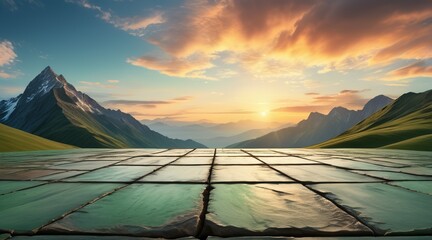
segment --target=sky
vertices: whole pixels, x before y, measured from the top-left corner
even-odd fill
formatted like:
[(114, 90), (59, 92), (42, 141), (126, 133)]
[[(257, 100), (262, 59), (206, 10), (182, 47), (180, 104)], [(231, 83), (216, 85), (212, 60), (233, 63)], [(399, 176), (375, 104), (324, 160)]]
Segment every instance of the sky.
[(248, 120), (267, 122), (294, 123), (306, 118), (310, 112), (328, 113), (333, 107), (340, 106), (355, 110), (360, 109), (370, 98), (382, 94), (395, 98), (406, 92), (420, 92), (432, 89), (432, 0), (295, 0), (211, 0), (207, 1), (153, 0), (116, 0), (112, 1), (80, 0), (0, 0), (0, 100), (18, 95), (35, 76), (49, 65), (79, 90), (88, 94), (104, 106), (130, 113), (139, 120), (165, 118), (182, 121), (197, 121), (226, 122)]

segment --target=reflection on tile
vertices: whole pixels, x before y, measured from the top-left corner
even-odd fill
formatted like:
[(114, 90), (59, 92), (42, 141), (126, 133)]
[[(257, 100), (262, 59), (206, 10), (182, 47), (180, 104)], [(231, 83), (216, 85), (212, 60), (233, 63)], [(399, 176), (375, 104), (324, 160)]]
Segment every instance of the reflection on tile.
[[(0, 194), (3, 194), (18, 190), (26, 188), (32, 187), (46, 183), (42, 181), (0, 181)], [(1, 225), (0, 228), (1, 230)]]
[(297, 157), (290, 156), (287, 156), (283, 157), (257, 157), (261, 160), (267, 163), (268, 164), (317, 164), (316, 162), (304, 159)]
[(332, 159), (328, 160), (317, 160), (323, 163), (328, 164), (335, 166), (340, 167), (351, 169), (360, 170), (394, 170), (395, 168), (388, 167), (375, 165), (373, 164), (355, 161), (350, 160), (346, 159)]
[(153, 182), (151, 181), (160, 182), (205, 182), (209, 176), (210, 165), (204, 166), (176, 166), (168, 166), (161, 169), (139, 180), (141, 182)]
[(368, 182), (379, 181), (369, 177), (354, 173), (328, 166), (316, 165), (300, 165), (284, 166), (276, 165), (273, 167), (288, 175), (300, 181), (311, 182)]
[(179, 157), (137, 157), (131, 159), (119, 162), (117, 165), (164, 165), (169, 163), (177, 159)]
[(202, 208), (202, 193), (205, 189), (205, 185), (192, 184), (193, 185), (184, 184), (180, 185), (170, 184), (133, 184), (110, 195), (94, 203), (83, 208), (82, 211), (76, 212), (46, 227), (45, 230), (64, 232), (76, 231), (84, 233), (103, 233), (128, 234), (153, 237), (168, 237), (170, 238), (194, 235), (197, 229), (199, 215)]
[(38, 178), (36, 179), (39, 180), (58, 180), (74, 176), (88, 172), (86, 171), (65, 171), (67, 172), (63, 172), (46, 176)]
[(247, 157), (227, 157), (221, 156), (223, 157), (217, 156), (215, 159), (215, 164), (264, 164), (258, 160), (254, 158), (249, 156)]
[(409, 173), (413, 174), (422, 175), (432, 176), (432, 167), (427, 167), (418, 166), (414, 167), (402, 168), (399, 170), (402, 172)]
[(411, 190), (428, 194), (431, 194), (432, 196), (432, 181), (398, 181), (396, 182), (392, 182), (389, 184), (406, 188)]
[(182, 164), (193, 164), (211, 164), (213, 159), (213, 156), (209, 156), (207, 157), (183, 157), (179, 159), (173, 163), (172, 163), (173, 165)]
[(106, 181), (110, 182), (123, 181), (132, 181), (137, 179), (149, 173), (158, 168), (158, 166), (112, 166), (100, 169), (81, 175), (75, 177), (69, 178), (65, 181)]
[(432, 180), (432, 176), (429, 177), (425, 176), (419, 176), (402, 173), (394, 172), (373, 171), (357, 171), (355, 170), (351, 172), (353, 172), (361, 174), (365, 174), (369, 176), (383, 178), (383, 179), (392, 180)]
[(421, 193), (414, 192), (398, 187), (380, 183), (362, 183), (360, 184), (319, 184), (311, 186), (315, 189), (326, 194), (329, 198), (333, 199), (345, 207), (372, 226), (377, 233), (382, 234), (399, 233), (404, 232), (430, 234), (432, 233), (432, 211), (428, 211), (432, 205), (432, 196)]
[(190, 149), (170, 149), (170, 150), (163, 152), (159, 153), (155, 153), (151, 155), (160, 156), (179, 156), (177, 157), (184, 155), (192, 150)]
[(75, 208), (80, 206), (102, 194), (120, 186), (115, 184), (89, 184), (67, 183), (53, 183), (0, 196), (0, 223), (1, 229), (15, 230), (17, 232), (28, 232), (34, 229), (42, 226), (50, 221)]
[(244, 152), (239, 149), (216, 149), (217, 156), (248, 156), (250, 155)]
[(3, 175), (0, 176), (0, 179), (15, 180), (29, 180), (36, 179), (41, 177), (59, 173), (64, 172), (60, 170), (50, 170), (40, 169), (36, 169), (34, 170), (24, 170), (17, 172), (12, 173)]
[(214, 184), (215, 188), (211, 192), (209, 207), (206, 221), (205, 230), (219, 236), (260, 235), (266, 234), (271, 235), (283, 235), (298, 236), (310, 234), (320, 234), (331, 233), (335, 234), (348, 233), (366, 234), (373, 235), (371, 231), (351, 216), (342, 211), (332, 203), (309, 190), (299, 184), (259, 184), (255, 185), (235, 184), (226, 185), (222, 184)]
[(53, 166), (50, 168), (56, 169), (75, 170), (91, 170), (99, 168), (113, 164), (114, 164), (118, 161), (82, 161), (80, 162), (71, 163), (67, 164), (64, 164)]
[(260, 166), (233, 166), (229, 165), (229, 166), (220, 165), (218, 166), (214, 166), (212, 180), (214, 182), (292, 182), (292, 180), (282, 175), (276, 171), (264, 165)]
[(7, 168), (3, 169), (0, 169), (0, 178), (2, 178), (2, 176), (3, 176), (14, 173), (20, 171), (27, 170), (24, 168)]

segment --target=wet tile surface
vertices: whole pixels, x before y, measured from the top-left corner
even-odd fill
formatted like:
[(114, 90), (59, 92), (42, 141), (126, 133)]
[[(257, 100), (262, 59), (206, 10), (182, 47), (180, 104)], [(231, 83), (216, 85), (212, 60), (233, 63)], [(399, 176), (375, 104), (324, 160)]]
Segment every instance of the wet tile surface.
[[(371, 239), (375, 234), (383, 239), (428, 239), (432, 234), (432, 153), (409, 151), (366, 149), (183, 149), (75, 149), (77, 150), (0, 153), (0, 239), (96, 239), (146, 239), (153, 238), (218, 239), (223, 237), (249, 239)], [(393, 234), (407, 237), (389, 237)]]
[(47, 226), (43, 230), (49, 231), (66, 232), (74, 231), (84, 233), (98, 233), (105, 234), (113, 232), (120, 234), (128, 234), (141, 236), (158, 237), (182, 237), (196, 234), (199, 217), (202, 208), (201, 193), (205, 190), (205, 185), (145, 184), (133, 184), (112, 194), (92, 204), (85, 207), (80, 211), (69, 215), (59, 221)]
[(432, 205), (432, 196), (420, 193), (413, 192), (408, 190), (382, 183), (377, 183), (367, 184), (362, 183), (358, 184), (318, 184), (311, 187), (325, 194), (330, 198), (342, 205), (361, 218), (379, 234), (388, 234), (406, 232), (432, 234), (432, 212), (430, 208)]
[(209, 213), (206, 218), (206, 231), (222, 236), (255, 235), (273, 235), (277, 234), (302, 236), (307, 235), (332, 233), (337, 234), (347, 234), (351, 232), (355, 232), (359, 234), (371, 234), (372, 232), (353, 217), (341, 210), (329, 201), (323, 198), (299, 184), (259, 184), (255, 185), (235, 184), (227, 185), (217, 184), (211, 194), (209, 205)]

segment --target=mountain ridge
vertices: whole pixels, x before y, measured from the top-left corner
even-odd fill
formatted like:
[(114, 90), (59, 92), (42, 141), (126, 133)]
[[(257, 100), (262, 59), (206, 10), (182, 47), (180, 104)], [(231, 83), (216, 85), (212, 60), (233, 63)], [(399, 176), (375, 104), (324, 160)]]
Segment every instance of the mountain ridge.
[(301, 121), (295, 126), (281, 129), (257, 138), (230, 145), (227, 147), (235, 148), (252, 147), (250, 148), (295, 147), (305, 147), (322, 142), (337, 136), (364, 119), (369, 113), (377, 111), (394, 100), (383, 95), (379, 95), (369, 100), (361, 110), (350, 110), (343, 107), (335, 107), (326, 115), (316, 112), (311, 112), (307, 119)]
[(361, 147), (371, 147), (403, 149), (414, 150), (431, 150), (432, 142), (432, 90), (419, 93), (410, 92), (402, 95), (391, 104), (360, 122), (342, 134), (334, 138), (319, 144), (310, 147), (315, 148), (329, 148), (338, 147), (343, 148), (348, 147), (352, 148)]
[[(152, 130), (138, 121), (130, 115), (117, 110), (106, 109), (89, 96), (75, 89), (75, 87), (67, 82), (63, 75), (58, 75), (48, 66), (30, 82), (17, 102), (11, 113), (10, 99), (7, 110), (5, 102), (0, 104), (1, 122), (12, 127), (56, 141), (81, 147), (111, 147), (115, 148), (134, 147), (186, 148), (205, 147), (201, 144), (191, 140), (171, 139)], [(4, 117), (9, 114), (7, 118)]]

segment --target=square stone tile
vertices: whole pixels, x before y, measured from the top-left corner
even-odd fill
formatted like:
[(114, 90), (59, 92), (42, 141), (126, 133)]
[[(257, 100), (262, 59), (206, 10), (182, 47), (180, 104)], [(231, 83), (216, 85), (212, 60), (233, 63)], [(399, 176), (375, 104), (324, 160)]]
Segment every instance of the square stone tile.
[(376, 179), (362, 175), (350, 172), (346, 170), (335, 168), (330, 166), (316, 165), (292, 165), (290, 166), (274, 165), (274, 169), (275, 168), (293, 178), (303, 182), (369, 182), (380, 181)]
[(208, 164), (212, 164), (213, 158), (213, 156), (209, 156), (203, 157), (201, 156), (193, 157), (187, 156), (189, 157), (183, 157), (172, 163), (172, 165), (187, 164), (193, 165)]
[(178, 166), (170, 165), (172, 166), (167, 166), (139, 180), (141, 182), (202, 182), (202, 183), (206, 182), (209, 175), (211, 165), (201, 166)]
[(0, 229), (12, 231), (19, 233), (28, 233), (37, 228), (49, 223), (53, 219), (57, 218), (70, 211), (105, 193), (110, 191), (119, 186), (116, 184), (90, 184), (68, 183), (52, 183), (0, 196)]
[(264, 165), (260, 166), (252, 166), (230, 165), (225, 166), (223, 165), (216, 165), (213, 169), (212, 182), (292, 182), (294, 181), (282, 175), (276, 171)]
[(240, 157), (236, 156), (231, 157), (223, 156), (216, 156), (215, 160), (215, 164), (217, 165), (230, 164), (237, 164), (235, 165), (244, 164), (264, 164), (258, 160), (254, 158), (249, 156), (247, 157)]
[(166, 157), (152, 157), (149, 156), (145, 157), (138, 157), (130, 159), (117, 163), (117, 165), (165, 165), (177, 159), (179, 157), (174, 157), (170, 156)]
[(432, 211), (429, 210), (432, 205), (432, 196), (422, 193), (418, 193), (398, 187), (380, 183), (362, 183), (360, 184), (322, 184), (312, 185), (313, 188), (323, 193), (328, 197), (337, 202), (349, 211), (361, 218), (379, 234), (384, 235), (402, 233), (411, 235), (418, 234), (432, 234)]
[(183, 184), (179, 185), (173, 184), (133, 184), (101, 199), (85, 207), (80, 211), (75, 212), (56, 222), (48, 226), (43, 230), (58, 232), (74, 232), (113, 235), (126, 234), (131, 235), (151, 237), (164, 237), (168, 238), (183, 237), (194, 235), (197, 230), (200, 213), (202, 209), (202, 194), (206, 185), (192, 184), (193, 185)]
[(299, 184), (258, 184), (254, 185), (240, 184), (215, 184), (214, 188), (211, 192), (208, 213), (206, 216), (205, 231), (213, 235), (225, 237), (236, 236), (264, 235), (294, 236), (317, 235), (341, 235), (345, 234), (356, 235), (374, 235), (368, 228), (360, 223), (356, 219), (340, 209), (329, 201), (323, 198)]

